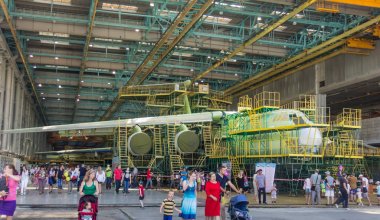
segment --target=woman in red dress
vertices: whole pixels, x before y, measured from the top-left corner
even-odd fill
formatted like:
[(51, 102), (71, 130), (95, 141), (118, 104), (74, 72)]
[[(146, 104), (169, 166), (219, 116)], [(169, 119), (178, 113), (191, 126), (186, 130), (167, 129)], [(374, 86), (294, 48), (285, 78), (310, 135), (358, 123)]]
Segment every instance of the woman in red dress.
[(221, 192), (220, 185), (216, 180), (216, 174), (212, 172), (208, 175), (210, 175), (210, 179), (211, 180), (206, 183), (206, 194), (207, 198), (206, 199), (205, 212), (206, 220), (220, 220), (220, 206)]

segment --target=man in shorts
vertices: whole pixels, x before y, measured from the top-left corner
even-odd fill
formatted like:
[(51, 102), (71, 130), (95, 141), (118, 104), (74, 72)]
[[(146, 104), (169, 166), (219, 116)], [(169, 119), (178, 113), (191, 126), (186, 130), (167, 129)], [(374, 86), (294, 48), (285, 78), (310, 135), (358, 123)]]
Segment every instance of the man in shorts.
[(354, 173), (350, 175), (348, 179), (348, 184), (349, 184), (351, 189), (350, 192), (350, 202), (356, 201), (357, 184), (357, 178), (356, 178)]
[[(329, 171), (327, 171), (325, 172), (326, 176), (325, 181), (326, 189), (325, 196), (327, 199), (327, 205), (333, 204), (334, 198), (334, 186), (335, 188), (334, 178), (332, 177), (331, 176)], [(330, 204), (330, 200), (331, 198), (331, 202)]]
[(370, 207), (371, 206), (372, 206), (368, 193), (369, 186), (369, 182), (368, 178), (364, 177), (361, 173), (359, 176), (359, 178), (361, 181), (362, 182), (361, 187), (362, 195), (363, 199), (367, 199)]

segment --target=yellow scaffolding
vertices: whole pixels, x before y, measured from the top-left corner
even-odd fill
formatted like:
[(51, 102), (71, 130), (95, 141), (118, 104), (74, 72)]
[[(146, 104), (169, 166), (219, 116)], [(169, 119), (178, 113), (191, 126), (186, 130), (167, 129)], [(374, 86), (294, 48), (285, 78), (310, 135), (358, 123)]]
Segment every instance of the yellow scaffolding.
[(360, 129), (361, 127), (361, 109), (344, 108), (342, 113), (338, 115), (336, 119), (333, 123), (333, 127), (340, 129)]
[(246, 111), (251, 110), (252, 110), (252, 99), (251, 97), (250, 99), (248, 95), (244, 95), (246, 96), (243, 96), (239, 98), (238, 107), (238, 112)]
[(316, 10), (318, 11), (330, 13), (338, 13), (339, 11), (339, 5), (337, 3), (333, 3), (327, 0), (318, 0), (317, 3)]
[(254, 109), (255, 111), (259, 111), (265, 108), (266, 109), (279, 109), (280, 107), (280, 93), (278, 92), (272, 92), (264, 91), (260, 93), (255, 95), (253, 99), (254, 99)]

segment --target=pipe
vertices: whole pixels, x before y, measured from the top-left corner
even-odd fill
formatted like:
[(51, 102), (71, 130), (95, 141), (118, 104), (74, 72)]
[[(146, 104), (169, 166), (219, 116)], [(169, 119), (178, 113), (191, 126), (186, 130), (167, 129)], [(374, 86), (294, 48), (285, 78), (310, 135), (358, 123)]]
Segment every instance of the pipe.
[(57, 151), (53, 151), (39, 152), (35, 152), (35, 154), (42, 155), (47, 155), (64, 154), (69, 154), (86, 153), (103, 152), (110, 152), (112, 151), (111, 147), (106, 147), (108, 148), (99, 148), (83, 149), (65, 150)]
[(186, 94), (184, 94), (184, 105), (185, 113), (187, 114), (191, 114), (190, 101), (189, 103), (188, 95)]

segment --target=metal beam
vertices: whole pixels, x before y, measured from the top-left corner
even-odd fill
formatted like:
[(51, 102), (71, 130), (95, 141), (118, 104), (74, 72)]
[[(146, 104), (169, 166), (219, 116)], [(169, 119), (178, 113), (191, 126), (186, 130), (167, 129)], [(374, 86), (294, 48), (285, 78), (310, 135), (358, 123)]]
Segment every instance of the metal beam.
[(356, 27), (346, 31), (339, 35), (326, 41), (319, 45), (310, 49), (308, 49), (291, 58), (284, 62), (264, 71), (244, 81), (225, 90), (225, 93), (232, 94), (236, 93), (245, 89), (258, 82), (274, 75), (276, 70), (284, 67), (306, 56), (324, 48), (341, 40), (351, 36), (359, 32), (364, 30), (377, 23), (380, 22), (380, 14), (378, 16)]
[(201, 73), (197, 76), (193, 78), (193, 82), (200, 79), (222, 64), (227, 61), (233, 57), (238, 53), (244, 50), (246, 47), (251, 45), (271, 32), (285, 22), (292, 18), (297, 14), (311, 5), (317, 1), (315, 0), (308, 0), (308, 1), (302, 4), (296, 8), (291, 12), (285, 15), (272, 24), (267, 27), (256, 35), (245, 42), (228, 55), (223, 58), (219, 61), (215, 63), (209, 68), (205, 71)]
[(44, 112), (40, 99), (35, 87), (31, 71), (30, 70), (29, 66), (24, 54), (19, 40), (17, 34), (15, 27), (13, 26), (13, 22), (11, 17), (10, 16), (7, 6), (4, 0), (0, 0), (0, 4), (6, 20), (10, 30), (18, 52), (21, 59), (29, 80), (33, 94), (34, 94), (36, 102), (37, 102), (42, 118), (44, 125), (45, 123), (46, 126), (47, 122)]
[[(80, 90), (82, 86), (82, 81), (84, 72), (86, 67), (86, 63), (88, 52), (89, 47), (91, 40), (92, 32), (94, 25), (96, 13), (97, 3), (98, 5), (98, 0), (91, 0), (91, 3), (89, 15), (89, 23), (87, 28), (86, 41), (83, 51), (83, 55), (80, 67), (79, 77), (78, 81), (77, 96), (77, 98), (80, 93)], [(78, 101), (74, 100), (75, 104), (74, 103), (75, 106), (72, 117), (72, 122), (74, 121), (76, 113), (77, 106), (76, 102)]]
[(326, 0), (326, 2), (329, 2), (343, 4), (353, 5), (367, 7), (376, 8), (380, 8), (380, 1), (378, 0)]

